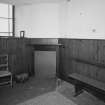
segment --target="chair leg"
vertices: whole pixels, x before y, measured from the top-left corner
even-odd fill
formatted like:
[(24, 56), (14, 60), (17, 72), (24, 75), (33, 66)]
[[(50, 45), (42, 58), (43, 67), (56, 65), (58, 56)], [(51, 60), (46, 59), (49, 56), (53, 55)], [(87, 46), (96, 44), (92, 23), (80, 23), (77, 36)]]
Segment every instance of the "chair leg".
[(13, 89), (13, 79), (11, 74), (11, 77), (10, 84)]

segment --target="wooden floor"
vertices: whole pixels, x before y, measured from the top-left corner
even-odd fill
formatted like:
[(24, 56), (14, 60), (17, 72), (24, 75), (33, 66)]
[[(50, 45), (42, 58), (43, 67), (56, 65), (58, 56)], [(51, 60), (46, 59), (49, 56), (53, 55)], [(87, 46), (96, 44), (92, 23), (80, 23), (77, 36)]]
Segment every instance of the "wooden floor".
[(76, 105), (74, 102), (68, 99), (58, 92), (56, 91), (52, 92), (50, 92), (48, 93), (37, 97), (26, 101), (23, 103), (17, 104), (20, 105)]
[(51, 78), (41, 80), (37, 80), (35, 77), (31, 77), (29, 80), (24, 83), (12, 83), (14, 84), (12, 89), (10, 85), (6, 86), (2, 86), (2, 88), (0, 85), (0, 105), (16, 105), (20, 103), (22, 103), (28, 100), (35, 98), (44, 94), (48, 94), (46, 93), (51, 92), (55, 90), (55, 79)]
[(73, 85), (66, 82), (63, 82), (61, 86), (59, 87), (58, 91), (67, 98), (71, 100), (78, 105), (105, 105), (105, 103), (104, 102), (100, 100), (96, 97), (89, 93), (85, 91), (81, 94), (76, 97), (73, 97), (74, 91), (74, 86)]
[[(44, 94), (44, 100), (47, 97), (49, 98), (47, 100), (48, 104), (49, 103), (52, 105), (57, 105), (51, 102), (55, 100), (56, 100), (55, 103), (57, 100), (61, 100), (65, 100), (65, 101), (62, 101), (66, 103), (66, 101), (66, 99), (68, 103), (69, 102), (73, 103), (73, 104), (74, 105), (105, 105), (105, 103), (100, 100), (94, 96), (87, 92), (83, 92), (83, 93), (76, 97), (73, 97), (74, 92), (74, 88), (73, 85), (70, 84), (66, 82), (62, 82), (62, 84), (58, 87), (56, 89), (56, 82), (54, 78), (47, 79), (43, 80), (36, 80), (36, 78), (32, 77), (32, 78), (27, 81), (28, 82), (17, 84), (15, 83), (13, 88), (12, 88), (9, 86), (0, 87), (0, 105), (19, 105), (19, 104), (21, 105), (26, 102), (31, 102), (29, 101), (34, 99), (41, 100), (43, 99), (39, 97), (43, 97)], [(32, 103), (32, 105), (41, 105), (41, 104), (36, 104)], [(58, 98), (58, 99), (57, 98), (55, 99), (56, 95)], [(51, 94), (48, 93), (53, 93), (53, 95)], [(56, 104), (59, 105), (59, 104), (60, 103)], [(45, 105), (43, 103), (42, 105)], [(71, 104), (69, 105), (73, 105), (72, 104)], [(51, 97), (49, 97), (47, 96), (49, 96)], [(27, 105), (26, 103), (25, 105)], [(30, 103), (29, 105), (31, 105)], [(66, 105), (68, 105), (67, 103)], [(56, 93), (57, 91), (57, 94)], [(46, 104), (46, 101), (45, 102)], [(62, 103), (61, 101), (60, 102)]]

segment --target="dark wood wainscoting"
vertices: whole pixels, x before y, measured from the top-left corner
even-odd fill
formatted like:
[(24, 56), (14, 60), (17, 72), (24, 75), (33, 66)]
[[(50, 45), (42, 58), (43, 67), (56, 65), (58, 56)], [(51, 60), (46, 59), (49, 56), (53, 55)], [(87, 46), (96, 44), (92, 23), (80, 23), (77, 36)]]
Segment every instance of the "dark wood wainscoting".
[(86, 39), (65, 39), (61, 38), (63, 39), (59, 39), (59, 43), (63, 44), (65, 46), (60, 48), (60, 72), (64, 74), (70, 74), (74, 72), (77, 73), (81, 74), (85, 76), (87, 76), (94, 79), (101, 81), (105, 83), (105, 40)]

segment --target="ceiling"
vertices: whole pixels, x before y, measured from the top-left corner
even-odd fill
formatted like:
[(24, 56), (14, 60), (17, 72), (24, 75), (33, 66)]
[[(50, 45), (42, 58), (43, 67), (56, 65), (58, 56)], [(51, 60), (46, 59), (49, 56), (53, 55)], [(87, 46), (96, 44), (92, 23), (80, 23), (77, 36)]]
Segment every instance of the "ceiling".
[(20, 5), (31, 4), (35, 3), (48, 2), (60, 2), (65, 0), (0, 0), (1, 3), (6, 3), (16, 5)]

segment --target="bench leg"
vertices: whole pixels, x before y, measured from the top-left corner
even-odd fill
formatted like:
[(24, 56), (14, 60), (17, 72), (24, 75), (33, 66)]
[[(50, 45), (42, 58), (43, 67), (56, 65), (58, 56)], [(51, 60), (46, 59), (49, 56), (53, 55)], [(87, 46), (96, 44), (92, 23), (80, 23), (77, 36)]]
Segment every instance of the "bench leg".
[(83, 92), (83, 88), (80, 84), (76, 84), (75, 87), (75, 92), (74, 97), (78, 96), (79, 95)]

